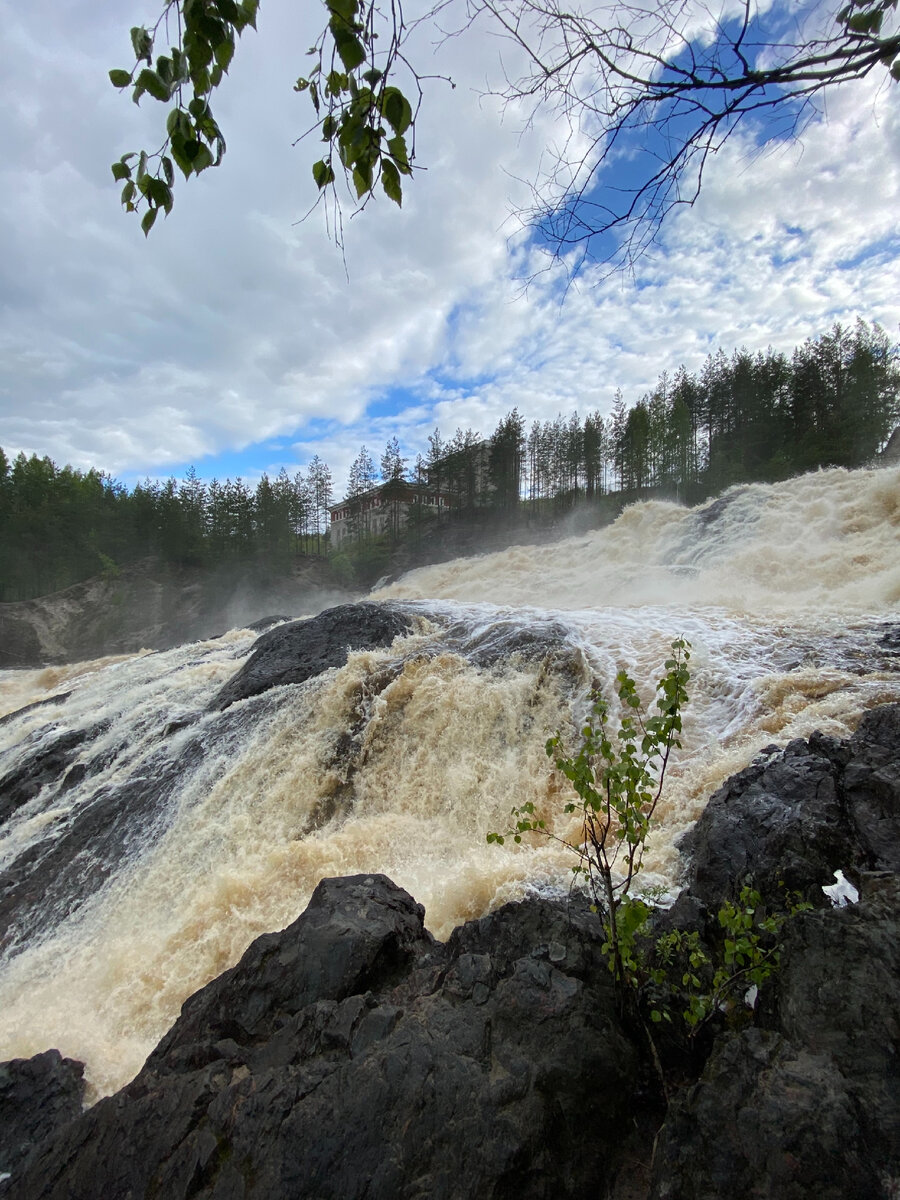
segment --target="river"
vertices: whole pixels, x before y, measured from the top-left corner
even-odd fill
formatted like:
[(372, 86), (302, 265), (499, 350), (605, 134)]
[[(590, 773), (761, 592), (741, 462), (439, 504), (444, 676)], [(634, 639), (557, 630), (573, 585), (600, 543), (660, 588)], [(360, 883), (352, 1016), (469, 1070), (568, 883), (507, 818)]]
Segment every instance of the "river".
[(370, 598), (401, 607), (413, 629), (387, 648), (350, 654), (345, 666), (216, 711), (210, 701), (250, 655), (257, 634), (245, 629), (173, 649), (0, 676), (0, 780), (60, 753), (60, 768), (0, 826), (0, 897), (7, 905), (0, 929), (0, 1060), (55, 1048), (85, 1062), (91, 1100), (131, 1079), (191, 993), (236, 961), (253, 937), (293, 921), (322, 876), (381, 871), (406, 888), (426, 906), (426, 924), (438, 936), (512, 898), (569, 887), (571, 858), (554, 843), (487, 845), (486, 832), (505, 828), (511, 807), (531, 799), (560, 835), (568, 829), (561, 807), (562, 786), (543, 749), (557, 727), (569, 738), (595, 684), (610, 698), (617, 669), (628, 669), (648, 703), (672, 639), (682, 635), (693, 645), (683, 748), (670, 769), (648, 853), (645, 881), (671, 893), (678, 885), (677, 837), (695, 820), (712, 790), (765, 746), (821, 730), (844, 736), (866, 709), (900, 696), (900, 470), (824, 471), (779, 484), (742, 486), (696, 510), (654, 501), (633, 505), (612, 526), (550, 545), (522, 547), (414, 571)]

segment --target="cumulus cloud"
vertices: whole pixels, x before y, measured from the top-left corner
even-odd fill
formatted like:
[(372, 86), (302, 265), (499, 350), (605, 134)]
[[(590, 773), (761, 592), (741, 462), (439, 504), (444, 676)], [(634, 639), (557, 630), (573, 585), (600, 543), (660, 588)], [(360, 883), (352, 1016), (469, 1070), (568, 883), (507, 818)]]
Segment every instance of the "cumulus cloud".
[(216, 463), (244, 452), (253, 471), (290, 469), (319, 452), (340, 482), (363, 440), (375, 456), (395, 433), (412, 459), (436, 424), (449, 436), (458, 425), (488, 433), (514, 405), (530, 419), (609, 406), (618, 387), (633, 401), (666, 369), (699, 367), (710, 349), (789, 347), (856, 313), (896, 329), (900, 311), (897, 257), (900, 138), (895, 92), (874, 82), (837, 92), (798, 145), (754, 155), (750, 134), (732, 139), (711, 164), (699, 202), (675, 217), (633, 278), (608, 278), (591, 266), (570, 282), (563, 266), (549, 266), (514, 222), (547, 147), (561, 134), (553, 114), (506, 110), (484, 91), (497, 70), (498, 43), (481, 28), (437, 46), (424, 28), (418, 50), (435, 74), (452, 76), (457, 86), (429, 82), (417, 142), (424, 171), (406, 189), (402, 214), (383, 199), (344, 222), (345, 261), (325, 235), (318, 212), (300, 220), (316, 196), (310, 173), (315, 142), (291, 146), (311, 118), (307, 99), (292, 92), (319, 14), (290, 0), (264, 0), (257, 34), (246, 33), (216, 111), (230, 146), (223, 166), (177, 188), (175, 212), (144, 240), (136, 222), (119, 212), (108, 164), (124, 150), (153, 142), (163, 109), (147, 97), (139, 110), (108, 86), (106, 70), (128, 62), (127, 20), (154, 19), (156, 3), (127, 15), (111, 0), (61, 13), (51, 0), (9, 10), (4, 27), (12, 68), (0, 85), (8, 120), (7, 152), (0, 166), (0, 217), (9, 236), (0, 271), (3, 304), (0, 444), (130, 476), (159, 473), (196, 460), (204, 474), (223, 473)]

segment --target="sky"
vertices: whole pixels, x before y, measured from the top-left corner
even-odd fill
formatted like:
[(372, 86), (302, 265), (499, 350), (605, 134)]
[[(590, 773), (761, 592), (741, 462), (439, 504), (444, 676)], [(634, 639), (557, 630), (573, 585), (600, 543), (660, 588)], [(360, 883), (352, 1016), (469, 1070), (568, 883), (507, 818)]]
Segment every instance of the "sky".
[(393, 435), (412, 462), (436, 425), (447, 439), (458, 426), (489, 434), (514, 406), (531, 422), (611, 407), (618, 388), (631, 404), (681, 364), (694, 371), (718, 348), (786, 349), (857, 316), (880, 322), (894, 339), (900, 331), (900, 90), (886, 75), (835, 90), (801, 139), (757, 151), (751, 129), (732, 139), (709, 166), (699, 202), (673, 217), (631, 275), (613, 275), (588, 262), (575, 276), (547, 259), (516, 218), (561, 132), (558, 114), (504, 106), (489, 92), (510, 68), (511, 49), (482, 25), (443, 42), (426, 26), (411, 47), (427, 71), (453, 79), (428, 81), (417, 136), (418, 175), (406, 185), (402, 212), (382, 196), (357, 215), (345, 205), (343, 253), (328, 236), (311, 175), (315, 140), (295, 142), (310, 124), (309, 100), (292, 90), (318, 29), (320, 9), (309, 0), (261, 0), (257, 33), (247, 30), (213, 108), (229, 146), (222, 166), (188, 182), (178, 177), (174, 212), (145, 239), (135, 218), (123, 214), (109, 164), (127, 151), (157, 144), (166, 109), (147, 96), (138, 108), (107, 81), (109, 68), (132, 66), (128, 27), (156, 20), (160, 0), (0, 0), (4, 45), (0, 142), (0, 447), (108, 472), (130, 486), (143, 478), (182, 477), (191, 464), (203, 479), (296, 472), (316, 453), (332, 467), (338, 492), (362, 443), (377, 457)]

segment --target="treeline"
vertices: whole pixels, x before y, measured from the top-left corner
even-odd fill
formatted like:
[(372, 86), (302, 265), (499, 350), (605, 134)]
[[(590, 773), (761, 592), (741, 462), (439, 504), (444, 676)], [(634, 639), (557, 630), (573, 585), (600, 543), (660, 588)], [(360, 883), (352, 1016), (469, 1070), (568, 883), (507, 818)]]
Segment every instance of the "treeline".
[(897, 349), (878, 325), (859, 320), (851, 330), (836, 324), (828, 335), (808, 340), (790, 355), (770, 350), (753, 354), (745, 350), (710, 355), (699, 373), (663, 373), (653, 391), (628, 408), (619, 392), (609, 415), (564, 416), (531, 425), (514, 409), (486, 440), (471, 430), (459, 430), (447, 444), (435, 430), (427, 458), (418, 462), (416, 473), (450, 494), (457, 515), (480, 509), (543, 513), (613, 493), (626, 500), (657, 493), (693, 504), (735, 483), (778, 480), (822, 466), (862, 466), (878, 452), (900, 416), (900, 373)]
[(241, 479), (203, 482), (192, 468), (183, 480), (147, 481), (129, 490), (103, 472), (59, 468), (48, 457), (18, 455), (12, 463), (0, 448), (0, 601), (24, 600), (60, 589), (100, 573), (115, 574), (119, 568), (151, 555), (173, 565), (219, 566), (260, 557), (276, 569), (287, 567), (300, 554), (323, 554), (327, 546), (328, 508), (334, 498), (330, 468), (316, 456), (305, 471), (291, 477), (283, 468), (273, 480), (264, 474), (252, 491)]
[[(737, 482), (777, 480), (821, 466), (860, 466), (871, 460), (900, 418), (898, 350), (879, 326), (859, 320), (851, 330), (837, 325), (825, 336), (808, 340), (792, 353), (717, 352), (694, 375), (681, 368), (628, 409), (620, 393), (607, 417), (595, 412), (528, 424), (516, 409), (487, 437), (461, 428), (446, 442), (438, 429), (428, 440), (428, 451), (410, 466), (395, 438), (388, 442), (378, 468), (364, 446), (349, 472), (349, 496), (360, 496), (380, 481), (421, 483), (450, 500), (444, 511), (454, 526), (478, 528), (550, 522), (577, 505), (596, 505), (597, 520), (632, 500), (657, 494), (693, 504)], [(38, 596), (152, 555), (169, 563), (214, 566), (260, 558), (276, 569), (286, 568), (299, 556), (328, 551), (329, 506), (337, 500), (328, 466), (316, 456), (304, 472), (264, 475), (252, 491), (241, 479), (203, 482), (192, 469), (182, 481), (140, 483), (131, 491), (102, 472), (59, 468), (48, 458), (18, 456), (12, 463), (0, 449), (0, 601)], [(441, 517), (419, 505), (405, 524), (397, 521), (380, 541), (407, 544), (408, 557), (435, 552), (435, 525), (443, 521), (447, 545), (453, 532)], [(337, 563), (350, 579), (381, 571), (392, 552), (363, 535), (343, 556), (361, 560)]]

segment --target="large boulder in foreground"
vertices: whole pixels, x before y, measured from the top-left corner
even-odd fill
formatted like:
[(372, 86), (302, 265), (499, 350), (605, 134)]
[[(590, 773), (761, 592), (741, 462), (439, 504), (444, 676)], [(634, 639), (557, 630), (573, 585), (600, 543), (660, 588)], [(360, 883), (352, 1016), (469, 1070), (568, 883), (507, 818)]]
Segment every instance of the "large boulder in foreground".
[(322, 881), (304, 914), (284, 932), (257, 939), (238, 965), (187, 1001), (182, 1016), (129, 1087), (99, 1103), (36, 1151), (8, 1194), (26, 1198), (166, 1197), (353, 1200), (471, 1197), (553, 1198), (594, 1194), (612, 1181), (633, 1126), (637, 1056), (620, 1025), (595, 922), (587, 912), (548, 902), (513, 905), (457, 931), (446, 946), (436, 943), (422, 927), (423, 909), (382, 875)]
[(734, 898), (748, 875), (765, 897), (777, 898), (780, 884), (823, 902), (820, 884), (831, 882), (836, 869), (857, 876), (863, 871), (900, 872), (900, 704), (890, 704), (865, 713), (852, 737), (843, 742), (816, 732), (808, 741), (799, 738), (780, 750), (773, 745), (748, 767), (726, 781), (714, 794), (691, 832), (682, 840), (680, 848), (688, 861), (685, 883), (691, 896), (707, 905), (718, 905), (724, 897)]
[[(778, 897), (780, 880), (824, 907), (797, 916), (786, 927), (780, 969), (767, 985), (753, 1028), (721, 1030), (700, 1079), (673, 1096), (657, 1145), (652, 1200), (708, 1200), (768, 1196), (784, 1200), (894, 1200), (900, 1180), (900, 882), (900, 704), (865, 713), (854, 735), (843, 743), (818, 734), (771, 753), (722, 785), (686, 841), (694, 856), (687, 868), (688, 887), (676, 906), (703, 930), (723, 897), (734, 897), (747, 876), (772, 902)], [(833, 909), (822, 891), (839, 868), (859, 886), (859, 903)]]
[(275, 686), (300, 683), (330, 668), (344, 666), (349, 650), (370, 650), (390, 645), (395, 637), (409, 633), (413, 626), (413, 617), (396, 606), (365, 601), (328, 609), (312, 618), (279, 626), (263, 634), (254, 644), (251, 655), (234, 677), (225, 684), (212, 702), (212, 708), (224, 709), (238, 701), (264, 692)]
[(673, 1096), (657, 1147), (653, 1200), (721, 1200), (769, 1196), (784, 1200), (894, 1200), (900, 1168), (900, 1015), (896, 1004), (900, 982), (900, 899), (896, 878), (864, 878), (860, 903), (845, 908), (806, 913), (789, 925), (781, 970), (771, 987), (770, 1006), (750, 1029), (721, 1032), (699, 1081)]

